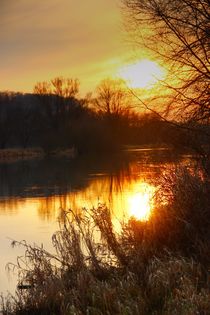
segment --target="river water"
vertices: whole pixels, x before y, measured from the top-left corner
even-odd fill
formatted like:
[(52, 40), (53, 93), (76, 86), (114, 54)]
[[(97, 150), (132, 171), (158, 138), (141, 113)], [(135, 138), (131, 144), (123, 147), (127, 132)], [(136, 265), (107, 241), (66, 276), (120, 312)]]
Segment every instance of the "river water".
[(176, 154), (170, 150), (162, 149), (144, 149), (132, 147), (120, 154), (101, 157), (85, 157), (72, 160), (64, 159), (54, 159), (0, 163), (0, 248), (1, 252), (0, 261), (0, 292), (6, 294), (7, 290), (14, 293), (17, 282), (17, 274), (6, 272), (5, 267), (8, 262), (16, 262), (16, 257), (24, 254), (23, 248), (12, 248), (11, 241), (15, 240), (19, 241), (24, 240), (31, 244), (43, 245), (48, 251), (52, 251), (51, 236), (58, 228), (58, 219), (61, 209), (71, 209), (78, 212), (82, 211), (86, 208), (96, 207), (100, 203), (104, 203), (112, 210), (113, 218), (116, 222), (125, 217), (134, 216), (141, 220), (147, 220), (152, 206), (152, 197), (162, 172), (169, 168), (181, 163), (189, 166), (192, 162), (191, 156), (184, 154)]

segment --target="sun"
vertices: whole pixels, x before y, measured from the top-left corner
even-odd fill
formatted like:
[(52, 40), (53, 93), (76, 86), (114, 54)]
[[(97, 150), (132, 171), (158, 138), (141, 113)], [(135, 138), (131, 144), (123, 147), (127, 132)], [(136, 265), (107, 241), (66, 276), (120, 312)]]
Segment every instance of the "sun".
[(155, 62), (148, 59), (143, 59), (140, 61), (123, 67), (119, 70), (118, 74), (127, 84), (130, 88), (134, 88), (151, 89), (159, 80), (163, 79), (164, 75), (164, 70)]

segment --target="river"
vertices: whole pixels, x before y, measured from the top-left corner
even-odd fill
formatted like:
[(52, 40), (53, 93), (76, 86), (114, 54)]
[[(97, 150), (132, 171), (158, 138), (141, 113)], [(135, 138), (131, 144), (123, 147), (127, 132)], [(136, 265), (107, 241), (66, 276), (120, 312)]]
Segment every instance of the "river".
[(51, 236), (58, 228), (58, 219), (61, 209), (71, 209), (75, 211), (82, 211), (86, 208), (97, 207), (99, 203), (104, 203), (112, 210), (113, 218), (117, 222), (123, 218), (134, 216), (141, 220), (148, 220), (152, 205), (152, 197), (161, 174), (164, 170), (181, 163), (189, 166), (192, 162), (191, 156), (186, 154), (175, 154), (172, 150), (160, 149), (145, 149), (134, 147), (126, 150), (120, 154), (101, 157), (83, 157), (72, 160), (54, 158), (41, 160), (21, 161), (10, 163), (0, 163), (0, 247), (1, 251), (0, 262), (0, 292), (6, 294), (7, 290), (14, 293), (17, 282), (17, 275), (6, 271), (5, 267), (8, 262), (16, 262), (16, 257), (24, 254), (23, 248), (12, 248), (11, 240), (25, 240), (31, 244), (43, 245), (47, 250), (52, 251)]

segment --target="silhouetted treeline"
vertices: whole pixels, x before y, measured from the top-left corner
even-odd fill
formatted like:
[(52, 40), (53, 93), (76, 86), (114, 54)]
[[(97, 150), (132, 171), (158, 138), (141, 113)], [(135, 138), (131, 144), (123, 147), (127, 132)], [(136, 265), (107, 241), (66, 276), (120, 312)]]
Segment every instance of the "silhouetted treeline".
[(1, 149), (9, 147), (21, 147), (25, 148), (32, 145), (37, 145), (38, 141), (38, 136), (41, 132), (42, 116), (42, 110), (40, 105), (35, 96), (30, 94), (24, 94), (8, 92), (2, 92), (0, 95), (0, 145)]
[[(164, 144), (177, 146), (190, 144), (193, 138), (191, 134), (183, 129), (178, 128), (161, 120), (157, 115), (151, 114), (138, 114), (129, 108), (113, 111), (96, 110), (88, 98), (81, 99), (74, 95), (65, 96), (58, 94), (52, 93), (20, 94), (21, 93), (0, 92), (0, 149), (15, 147), (27, 148), (28, 147), (39, 147), (43, 148), (46, 154), (50, 154), (53, 150), (74, 147), (80, 154), (90, 152), (107, 152), (118, 150), (123, 144), (160, 145)], [(100, 106), (100, 99), (98, 99), (97, 106)]]

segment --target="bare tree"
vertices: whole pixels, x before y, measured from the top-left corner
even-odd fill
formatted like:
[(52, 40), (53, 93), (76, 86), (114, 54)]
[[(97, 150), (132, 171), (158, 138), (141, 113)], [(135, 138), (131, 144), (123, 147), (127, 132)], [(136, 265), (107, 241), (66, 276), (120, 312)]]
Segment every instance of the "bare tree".
[(45, 113), (52, 126), (58, 128), (59, 122), (63, 123), (64, 118), (69, 118), (68, 115), (71, 110), (70, 106), (76, 106), (76, 97), (79, 91), (79, 81), (76, 79), (68, 79), (61, 77), (57, 77), (48, 82), (46, 81), (37, 83), (34, 88), (34, 92), (39, 98), (41, 103), (45, 109)]
[(1, 92), (0, 95), (0, 148), (3, 149), (7, 146), (12, 136), (12, 127), (14, 123), (16, 118), (12, 110), (11, 106), (14, 96), (12, 93), (8, 92)]
[(62, 77), (57, 77), (53, 79), (52, 78), (51, 83), (53, 94), (57, 95), (61, 97), (68, 98), (74, 97), (78, 94), (79, 90), (79, 81), (76, 79), (70, 79), (68, 78), (66, 79)]
[(164, 98), (165, 110), (165, 114), (173, 113), (173, 117), (189, 121), (206, 123), (210, 121), (210, 93), (209, 89), (210, 79), (210, 0), (122, 0), (128, 10), (131, 23), (137, 34), (137, 42), (148, 49), (162, 61), (168, 69), (169, 76), (163, 85), (170, 90), (170, 94), (165, 94)]
[(76, 79), (72, 79), (60, 77), (56, 77), (49, 82), (46, 81), (37, 83), (34, 88), (34, 93), (40, 95), (50, 95), (52, 94), (57, 95), (61, 97), (67, 98), (74, 97), (78, 94), (79, 90), (79, 81)]
[(116, 80), (106, 79), (101, 82), (97, 88), (96, 93), (97, 91), (97, 97), (94, 99), (93, 104), (94, 108), (100, 113), (104, 114), (108, 117), (113, 116), (122, 116), (128, 114), (131, 108), (130, 99), (129, 99), (127, 91), (123, 87), (123, 82), (120, 80)]

